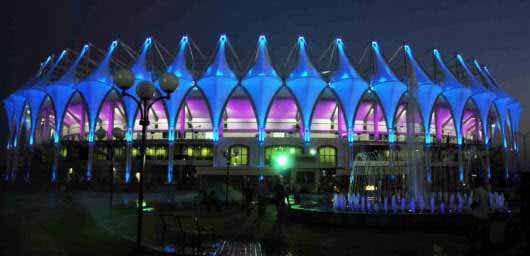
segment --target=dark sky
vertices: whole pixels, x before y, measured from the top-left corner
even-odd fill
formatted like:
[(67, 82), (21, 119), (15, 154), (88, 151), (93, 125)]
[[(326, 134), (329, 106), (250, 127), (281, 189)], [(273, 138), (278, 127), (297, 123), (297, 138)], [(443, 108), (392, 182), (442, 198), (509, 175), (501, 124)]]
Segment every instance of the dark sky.
[(320, 55), (333, 39), (339, 36), (344, 39), (348, 52), (354, 59), (358, 59), (368, 40), (378, 40), (388, 57), (404, 41), (411, 44), (417, 55), (433, 48), (439, 48), (443, 54), (461, 53), (467, 58), (475, 57), (489, 68), (510, 94), (523, 103), (525, 110), (522, 115), (521, 130), (529, 130), (530, 84), (530, 2), (519, 0), (441, 0), (437, 1), (415, 0), (385, 1), (381, 0), (317, 1), (228, 1), (212, 0), (208, 1), (144, 0), (130, 1), (86, 0), (58, 0), (42, 1), (4, 0), (2, 4), (4, 24), (2, 48), (5, 56), (2, 60), (2, 78), (0, 86), (0, 98), (4, 98), (30, 77), (44, 58), (65, 48), (79, 49), (84, 42), (91, 42), (103, 49), (114, 39), (118, 38), (138, 49), (145, 37), (151, 35), (170, 49), (175, 49), (179, 37), (184, 33), (189, 34), (207, 55), (213, 50), (219, 35), (226, 32), (243, 62), (248, 62), (259, 34), (268, 35), (274, 63), (278, 64), (284, 61), (297, 36), (304, 35), (308, 41), (313, 60)]

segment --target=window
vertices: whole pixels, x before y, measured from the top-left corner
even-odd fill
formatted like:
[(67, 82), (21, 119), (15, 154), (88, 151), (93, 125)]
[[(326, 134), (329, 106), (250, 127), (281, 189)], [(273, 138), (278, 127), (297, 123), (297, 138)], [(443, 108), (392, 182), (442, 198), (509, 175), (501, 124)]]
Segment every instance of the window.
[(234, 145), (236, 146), (231, 146), (229, 150), (230, 154), (230, 165), (235, 166), (247, 166), (248, 164), (248, 153), (249, 151), (247, 146), (239, 145)]
[(166, 147), (163, 146), (159, 147), (147, 147), (146, 150), (146, 158), (149, 160), (167, 160), (167, 151)]
[(198, 160), (211, 160), (213, 156), (213, 153), (212, 146), (208, 145), (202, 145), (200, 146), (196, 145), (193, 145), (189, 146), (183, 146), (181, 155), (185, 157), (186, 158), (192, 158)]
[(336, 151), (335, 147), (329, 146), (323, 146), (319, 148), (319, 160), (321, 165), (332, 166), (336, 166)]
[(303, 151), (302, 148), (293, 146), (270, 146), (265, 149), (265, 161), (266, 165), (270, 166), (272, 157), (277, 153), (282, 152), (283, 152), (295, 155), (295, 157), (301, 155)]

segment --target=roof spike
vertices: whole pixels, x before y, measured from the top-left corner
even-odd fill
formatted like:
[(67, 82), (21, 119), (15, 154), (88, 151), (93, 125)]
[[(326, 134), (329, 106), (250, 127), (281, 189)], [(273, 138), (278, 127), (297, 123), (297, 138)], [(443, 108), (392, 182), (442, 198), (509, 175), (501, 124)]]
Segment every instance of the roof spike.
[(249, 69), (245, 77), (248, 78), (258, 76), (266, 76), (273, 77), (277, 78), (278, 76), (271, 63), (270, 57), (268, 52), (267, 43), (266, 37), (262, 34), (258, 39), (256, 56), (254, 65)]
[(42, 74), (47, 66), (49, 65), (53, 57), (53, 55), (49, 55), (46, 59), (45, 61), (41, 62), (38, 70), (33, 79), (36, 80), (40, 77), (42, 76)]
[(81, 51), (73, 63), (58, 81), (62, 83), (74, 83), (76, 79), (75, 74), (76, 71), (78, 66), (85, 55), (88, 52), (89, 48), (89, 44), (85, 44), (82, 49)]
[(320, 78), (320, 75), (312, 63), (306, 52), (306, 41), (303, 36), (299, 36), (297, 41), (298, 43), (298, 59), (297, 63), (295, 67), (289, 75), (288, 80), (296, 79), (303, 77), (315, 77)]
[(344, 44), (342, 40), (343, 39), (337, 38), (336, 40), (336, 44), (338, 55), (338, 61), (337, 70), (336, 70), (331, 78), (331, 81), (336, 81), (344, 79), (361, 79), (360, 75), (358, 73), (352, 65), (347, 56), (344, 49)]
[(416, 60), (413, 53), (411, 48), (409, 45), (405, 44), (403, 47), (405, 52), (406, 57), (411, 67), (411, 71), (412, 71), (418, 84), (430, 84), (434, 83), (432, 81), (419, 64)]
[(461, 85), (448, 68), (444, 61), (443, 62), (443, 58), (440, 53), (437, 49), (433, 49), (433, 54), (435, 58), (436, 63), (437, 63), (439, 68), (442, 73), (443, 77), (441, 84), (445, 86), (452, 85), (461, 86)]
[(483, 87), (483, 85), (478, 81), (469, 68), (465, 62), (463, 57), (459, 54), (457, 54), (456, 57), (459, 63), (464, 70), (464, 71), (469, 79), (470, 79), (471, 85), (471, 86), (476, 87)]
[(226, 44), (228, 41), (228, 37), (223, 33), (219, 38), (217, 52), (212, 62), (208, 67), (206, 71), (203, 75), (203, 77), (216, 76), (223, 76), (232, 78), (236, 78), (236, 76), (227, 63), (225, 49), (226, 51)]
[(399, 81), (399, 80), (391, 69), (382, 55), (380, 51), (380, 47), (376, 41), (372, 41), (371, 44), (375, 59), (376, 59), (377, 65), (376, 73), (374, 75), (373, 80), (379, 83), (390, 81)]
[(143, 80), (151, 80), (151, 75), (149, 71), (147, 69), (147, 54), (149, 51), (151, 47), (152, 43), (152, 40), (149, 36), (144, 42), (142, 50), (139, 55), (135, 63), (132, 65), (131, 70), (134, 74), (136, 78), (136, 79)]
[(100, 81), (101, 82), (111, 84), (112, 82), (112, 78), (110, 74), (109, 68), (109, 64), (114, 51), (118, 46), (118, 40), (114, 40), (110, 45), (105, 56), (96, 69), (88, 76), (86, 80)]
[(180, 78), (183, 78), (188, 80), (192, 80), (193, 78), (192, 74), (191, 73), (188, 69), (186, 65), (186, 52), (188, 48), (189, 39), (185, 34), (181, 39), (178, 46), (178, 51), (172, 63), (168, 66), (167, 71), (167, 72), (171, 73)]
[(55, 70), (61, 62), (66, 54), (67, 54), (67, 50), (66, 49), (62, 51), (49, 70), (41, 77), (35, 83), (35, 85), (40, 86), (44, 86), (48, 81), (51, 75)]

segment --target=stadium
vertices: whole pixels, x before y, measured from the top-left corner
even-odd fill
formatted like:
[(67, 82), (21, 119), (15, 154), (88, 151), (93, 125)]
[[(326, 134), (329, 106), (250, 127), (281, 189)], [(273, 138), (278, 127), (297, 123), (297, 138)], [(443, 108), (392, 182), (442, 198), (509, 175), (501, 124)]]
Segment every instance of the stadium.
[(310, 191), (332, 191), (351, 180), (353, 167), (374, 166), (355, 174), (358, 190), (416, 190), (420, 186), (422, 191), (457, 191), (469, 185), (473, 177), (486, 177), (499, 187), (511, 183), (517, 176), (517, 129), (521, 111), (521, 104), (506, 93), (487, 68), (474, 59), (467, 60), (461, 55), (444, 55), (436, 49), (416, 56), (409, 45), (402, 45), (391, 55), (384, 56), (377, 41), (368, 42), (359, 60), (353, 60), (346, 52), (346, 43), (339, 39), (334, 40), (319, 59), (309, 57), (307, 40), (299, 37), (285, 63), (272, 63), (265, 35), (258, 38), (256, 52), (245, 69), (226, 36), (221, 34), (215, 51), (207, 59), (190, 37), (183, 36), (175, 50), (166, 48), (151, 38), (147, 38), (138, 52), (121, 41), (113, 41), (105, 51), (87, 43), (80, 51), (66, 50), (42, 62), (36, 75), (2, 101), (9, 127), (4, 177), (6, 181), (57, 182), (83, 181), (98, 182), (108, 181), (111, 175), (115, 182), (126, 184), (137, 183), (141, 157), (139, 146), (141, 134), (138, 105), (113, 83), (113, 76), (121, 69), (131, 70), (135, 77), (135, 85), (126, 91), (132, 95), (141, 81), (153, 82), (157, 95), (164, 95), (157, 81), (163, 73), (170, 73), (179, 78), (179, 85), (169, 98), (154, 103), (149, 114), (144, 182), (150, 184), (193, 184), (207, 178), (214, 179), (228, 177), (233, 185), (244, 179), (263, 179), (281, 174)]

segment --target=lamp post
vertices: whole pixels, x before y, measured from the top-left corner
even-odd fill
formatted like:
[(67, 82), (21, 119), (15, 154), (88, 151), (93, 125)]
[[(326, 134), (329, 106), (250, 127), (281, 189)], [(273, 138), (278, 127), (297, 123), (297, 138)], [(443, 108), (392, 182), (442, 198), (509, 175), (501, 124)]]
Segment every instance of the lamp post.
[(141, 168), (138, 174), (138, 189), (137, 234), (137, 239), (136, 244), (139, 251), (142, 247), (142, 233), (143, 211), (143, 173), (145, 169), (146, 162), (145, 145), (147, 127), (149, 124), (149, 112), (155, 103), (161, 100), (170, 98), (170, 94), (179, 86), (179, 79), (174, 75), (167, 73), (160, 76), (159, 83), (160, 87), (167, 95), (155, 97), (155, 88), (151, 82), (147, 81), (141, 81), (137, 84), (136, 91), (138, 98), (127, 92), (133, 85), (135, 80), (135, 77), (131, 71), (125, 69), (117, 72), (113, 78), (115, 84), (122, 90), (120, 94), (124, 97), (131, 97), (138, 106), (140, 114), (140, 119), (139, 123), (142, 127), (141, 145), (140, 149), (141, 159)]
[[(231, 155), (230, 148), (227, 148), (223, 153), (223, 155), (226, 160), (226, 166), (225, 185), (225, 206), (228, 205), (229, 193), (229, 175)], [(239, 148), (235, 147), (233, 151), (234, 157), (237, 157), (239, 154)]]
[(110, 168), (110, 197), (109, 199), (110, 213), (112, 217), (112, 210), (113, 194), (114, 174), (115, 165), (114, 158), (114, 150), (118, 144), (115, 142), (119, 142), (120, 146), (125, 136), (125, 132), (121, 128), (117, 127), (112, 129), (112, 136), (117, 140), (112, 140), (110, 152), (111, 167)]

